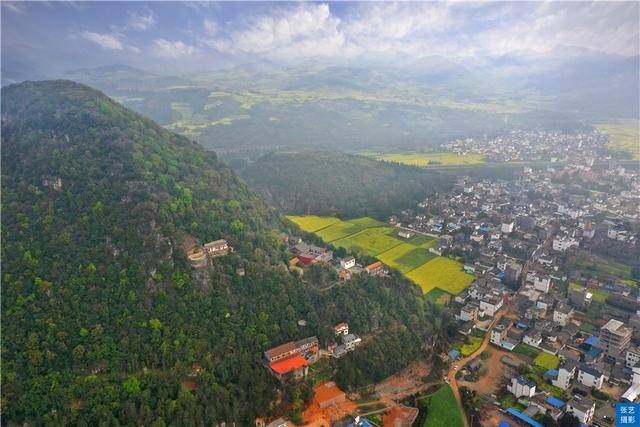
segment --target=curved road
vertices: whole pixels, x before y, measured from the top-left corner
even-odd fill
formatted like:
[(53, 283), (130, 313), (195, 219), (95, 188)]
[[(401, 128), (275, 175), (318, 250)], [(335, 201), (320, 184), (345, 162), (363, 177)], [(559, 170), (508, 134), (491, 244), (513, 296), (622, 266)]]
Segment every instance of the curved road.
[(469, 426), (465, 411), (463, 407), (461, 397), (456, 378), (456, 374), (467, 364), (476, 358), (485, 350), (489, 343), (491, 335), (491, 331), (495, 325), (501, 318), (503, 314), (503, 311), (499, 311), (496, 315), (491, 323), (479, 348), (474, 353), (463, 359), (461, 359), (454, 363), (447, 376), (449, 384), (455, 397), (460, 411), (463, 416), (464, 427), (469, 427)]

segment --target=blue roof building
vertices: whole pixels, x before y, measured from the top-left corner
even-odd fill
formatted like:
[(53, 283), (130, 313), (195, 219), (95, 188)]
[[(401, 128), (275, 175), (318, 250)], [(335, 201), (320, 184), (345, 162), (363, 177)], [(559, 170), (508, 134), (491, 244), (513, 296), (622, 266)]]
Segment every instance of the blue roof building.
[(523, 422), (532, 426), (533, 427), (544, 427), (542, 424), (530, 417), (526, 415), (512, 407), (511, 407), (507, 409), (507, 413), (518, 419)]
[(452, 359), (457, 359), (460, 355), (459, 351), (458, 351), (454, 349), (448, 353), (448, 356)]
[(551, 379), (555, 379), (558, 377), (559, 371), (560, 370), (554, 369), (550, 369), (546, 371), (544, 375), (545, 377)]
[(546, 403), (558, 409), (559, 409), (563, 408), (566, 404), (565, 402), (560, 399), (559, 399), (555, 397), (551, 396), (546, 399)]
[(585, 343), (593, 347), (597, 347), (598, 346), (600, 341), (598, 337), (596, 336), (591, 336), (585, 340)]

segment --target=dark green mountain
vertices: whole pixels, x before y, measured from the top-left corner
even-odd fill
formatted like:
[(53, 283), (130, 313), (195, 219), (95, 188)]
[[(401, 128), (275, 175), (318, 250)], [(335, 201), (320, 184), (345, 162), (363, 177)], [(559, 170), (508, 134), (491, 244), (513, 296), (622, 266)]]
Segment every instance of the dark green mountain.
[(342, 217), (374, 216), (382, 221), (406, 208), (413, 208), (429, 194), (445, 191), (451, 187), (461, 173), (472, 176), (493, 177), (510, 176), (514, 171), (502, 166), (434, 169), (413, 167), (395, 163), (378, 161), (364, 156), (324, 151), (311, 152), (269, 153), (250, 163), (243, 159), (231, 160), (235, 167), (253, 189), (272, 205), (289, 214), (336, 215)]
[[(47, 81), (16, 84), (2, 89), (2, 424), (59, 425), (210, 425), (225, 422), (251, 426), (256, 416), (281, 413), (283, 407), (295, 414), (309, 394), (308, 383), (285, 386), (281, 408), (275, 405), (277, 384), (259, 361), (264, 348), (315, 334), (324, 342), (336, 322), (347, 321), (355, 332), (374, 337), (371, 344), (330, 367), (346, 374), (339, 382), (349, 388), (381, 379), (425, 352), (421, 349), (432, 333), (429, 318), (439, 315), (424, 301), (419, 289), (400, 278), (360, 278), (324, 293), (317, 290), (330, 271), (318, 268), (306, 274), (304, 282), (288, 273), (284, 264), (290, 255), (277, 235), (288, 226), (244, 185), (230, 169), (195, 143), (169, 132), (88, 87), (67, 81)], [(233, 254), (216, 259), (210, 269), (191, 270), (184, 252), (197, 243), (226, 238), (235, 249)], [(298, 320), (306, 318), (308, 325), (300, 328)], [(245, 268), (245, 276), (236, 273), (239, 267)]]

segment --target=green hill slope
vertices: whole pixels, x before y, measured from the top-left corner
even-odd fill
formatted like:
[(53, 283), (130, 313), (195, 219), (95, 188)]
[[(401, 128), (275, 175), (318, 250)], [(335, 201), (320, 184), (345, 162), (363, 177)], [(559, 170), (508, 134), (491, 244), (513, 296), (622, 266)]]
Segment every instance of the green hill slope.
[[(361, 334), (380, 332), (374, 340), (377, 358), (358, 363), (362, 373), (352, 380), (340, 380), (345, 386), (366, 384), (394, 371), (422, 353), (420, 347), (429, 338), (431, 309), (424, 302), (418, 289), (400, 278), (375, 279), (363, 277), (328, 292), (318, 292), (313, 273), (303, 283), (283, 268), (289, 254), (277, 237), (285, 226), (276, 214), (255, 196), (231, 170), (195, 143), (171, 133), (86, 86), (67, 81), (29, 82), (2, 88), (2, 360), (2, 411), (4, 422), (57, 425), (194, 425), (196, 419), (207, 425), (224, 422), (250, 426), (256, 416), (278, 413), (281, 409), (274, 405), (277, 384), (259, 361), (264, 348), (315, 334), (324, 342), (336, 322), (348, 321), (352, 329)], [(217, 238), (226, 238), (235, 249), (235, 253), (215, 260), (210, 270), (191, 271), (185, 256), (185, 249)], [(306, 391), (307, 384), (285, 388), (283, 406), (287, 405), (296, 388)], [(337, 368), (343, 373), (353, 360), (346, 357)], [(245, 267), (246, 276), (235, 274), (238, 267)], [(305, 328), (297, 326), (300, 318), (309, 321)]]

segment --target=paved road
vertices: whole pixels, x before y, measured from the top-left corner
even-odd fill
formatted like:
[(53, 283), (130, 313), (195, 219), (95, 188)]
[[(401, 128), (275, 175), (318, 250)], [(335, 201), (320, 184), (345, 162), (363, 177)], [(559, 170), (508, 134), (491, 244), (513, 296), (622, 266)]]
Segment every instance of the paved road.
[(461, 370), (465, 365), (469, 363), (481, 354), (485, 350), (489, 343), (492, 329), (502, 317), (504, 310), (497, 313), (490, 325), (480, 346), (474, 353), (469, 356), (454, 363), (447, 376), (449, 384), (456, 399), (459, 409), (463, 415), (463, 419), (465, 427), (469, 426), (465, 412), (463, 407), (460, 393), (456, 378), (457, 372)]

